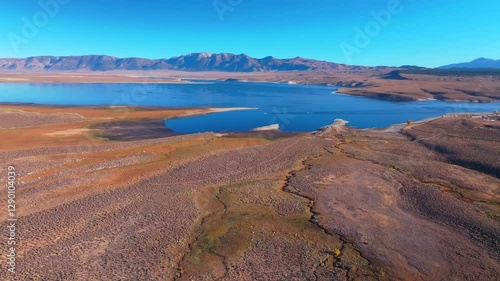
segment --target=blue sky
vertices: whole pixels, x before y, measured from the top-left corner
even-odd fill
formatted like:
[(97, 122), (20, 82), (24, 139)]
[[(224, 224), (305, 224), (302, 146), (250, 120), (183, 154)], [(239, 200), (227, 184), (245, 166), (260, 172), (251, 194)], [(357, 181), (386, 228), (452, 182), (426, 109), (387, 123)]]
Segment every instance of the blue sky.
[[(0, 0), (0, 57), (22, 57), (38, 55), (64, 55), (105, 54), (123, 57), (163, 58), (195, 52), (218, 52), (244, 53), (256, 57), (274, 56), (280, 58), (299, 56), (342, 63), (369, 65), (393, 65), (412, 64), (433, 67), (450, 63), (467, 61), (480, 57), (500, 59), (500, 1), (494, 0), (294, 0), (283, 1), (273, 0), (130, 0), (126, 1), (110, 0), (30, 0), (20, 1)], [(39, 3), (57, 3), (57, 8), (44, 9)]]

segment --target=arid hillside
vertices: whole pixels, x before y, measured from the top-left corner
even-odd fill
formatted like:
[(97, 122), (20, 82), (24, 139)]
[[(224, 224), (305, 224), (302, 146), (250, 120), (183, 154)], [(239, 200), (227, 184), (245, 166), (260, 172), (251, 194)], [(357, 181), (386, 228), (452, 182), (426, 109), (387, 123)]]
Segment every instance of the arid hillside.
[[(499, 152), (497, 122), (461, 117), (448, 117), (406, 127), (402, 133), (379, 130), (357, 130), (341, 125), (330, 126), (314, 134), (280, 134), (276, 132), (260, 132), (222, 135), (211, 133), (169, 136), (154, 121), (186, 114), (200, 114), (211, 110), (147, 108), (57, 107), (2, 105), (0, 113), (1, 162), (15, 167), (19, 177), (17, 193), (18, 239), (18, 265), (15, 280), (486, 280), (497, 280), (500, 267), (499, 179), (483, 166), (498, 170), (499, 164), (486, 155)], [(450, 148), (456, 142), (463, 149), (445, 150), (439, 148), (444, 141)], [(146, 129), (131, 135), (126, 127), (138, 128), (142, 123)], [(468, 146), (489, 153), (468, 155)], [(7, 271), (1, 270), (0, 280), (8, 280)], [(1, 212), (2, 225), (6, 223), (6, 212)], [(485, 165), (470, 167), (471, 162)], [(0, 173), (6, 174), (5, 164)]]

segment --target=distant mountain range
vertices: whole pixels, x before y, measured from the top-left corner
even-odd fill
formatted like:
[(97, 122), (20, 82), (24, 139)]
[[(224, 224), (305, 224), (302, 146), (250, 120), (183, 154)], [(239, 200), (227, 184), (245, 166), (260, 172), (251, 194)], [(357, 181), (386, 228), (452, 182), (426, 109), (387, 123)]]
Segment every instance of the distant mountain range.
[[(37, 70), (60, 71), (100, 71), (123, 70), (167, 70), (190, 71), (208, 71), (241, 72), (286, 71), (349, 71), (394, 69), (396, 67), (379, 66), (373, 67), (342, 64), (298, 57), (287, 59), (280, 59), (270, 56), (259, 59), (243, 54), (238, 55), (229, 53), (214, 54), (210, 53), (194, 53), (186, 55), (165, 59), (149, 59), (136, 57), (124, 58), (102, 55), (66, 56), (37, 56), (19, 59), (15, 58), (0, 58), (0, 70)], [(441, 69), (464, 68), (491, 68), (500, 69), (500, 60), (480, 58), (470, 62), (453, 64), (437, 67)], [(410, 70), (421, 70), (428, 68), (410, 65), (404, 65), (399, 68)]]
[(194, 53), (188, 55), (169, 58), (170, 59), (148, 59), (135, 57), (129, 58), (120, 58), (111, 56), (99, 55), (73, 56), (42, 56), (30, 57), (22, 59), (0, 59), (0, 69), (9, 70), (41, 70), (64, 71), (77, 71), (81, 70), (92, 71), (131, 70), (169, 70), (192, 71), (213, 71), (236, 72), (281, 71), (313, 71), (350, 70), (383, 69), (386, 67), (374, 67), (356, 66), (341, 64), (298, 57), (290, 59), (278, 59), (270, 56), (261, 59), (253, 58), (244, 54), (239, 55), (227, 53), (216, 54), (208, 53)]
[(489, 68), (500, 69), (500, 60), (496, 60), (485, 58), (479, 58), (469, 62), (459, 63), (447, 65), (439, 67), (437, 67), (443, 69), (462, 68), (471, 68), (478, 69)]

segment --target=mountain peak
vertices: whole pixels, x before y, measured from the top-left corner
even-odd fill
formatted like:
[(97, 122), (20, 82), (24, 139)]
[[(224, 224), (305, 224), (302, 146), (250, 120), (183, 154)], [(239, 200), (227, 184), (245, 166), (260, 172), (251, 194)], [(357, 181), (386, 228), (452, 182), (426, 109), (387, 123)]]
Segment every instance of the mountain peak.
[(500, 60), (495, 60), (487, 58), (481, 57), (476, 59), (469, 62), (458, 63), (442, 66), (437, 68), (447, 69), (456, 68), (475, 68), (473, 69), (489, 68), (500, 69)]
[(495, 61), (492, 59), (487, 58), (483, 57), (479, 57), (481, 58), (478, 58), (472, 61), (472, 62), (476, 62), (489, 61)]
[(213, 54), (209, 52), (203, 52), (196, 54), (200, 57), (207, 58), (212, 56)]

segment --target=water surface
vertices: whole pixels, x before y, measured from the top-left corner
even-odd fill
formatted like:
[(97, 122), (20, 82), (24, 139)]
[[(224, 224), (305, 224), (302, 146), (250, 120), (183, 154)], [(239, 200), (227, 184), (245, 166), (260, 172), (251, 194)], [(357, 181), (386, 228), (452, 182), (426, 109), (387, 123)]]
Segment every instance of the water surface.
[(189, 133), (211, 131), (219, 132), (226, 131), (243, 131), (272, 124), (279, 124), (282, 131), (312, 131), (331, 123), (337, 118), (348, 120), (350, 125), (360, 128), (381, 128), (410, 120), (419, 120), (455, 112), (490, 112), (500, 108), (499, 103), (477, 103), (430, 101), (414, 102), (394, 102), (335, 94), (336, 87), (266, 83), (218, 82), (209, 82), (201, 84), (8, 84), (0, 84), (0, 102), (12, 102), (63, 105), (113, 105), (136, 106), (197, 107), (247, 107), (259, 109), (218, 113), (168, 120), (166, 122), (167, 127), (181, 133)]

